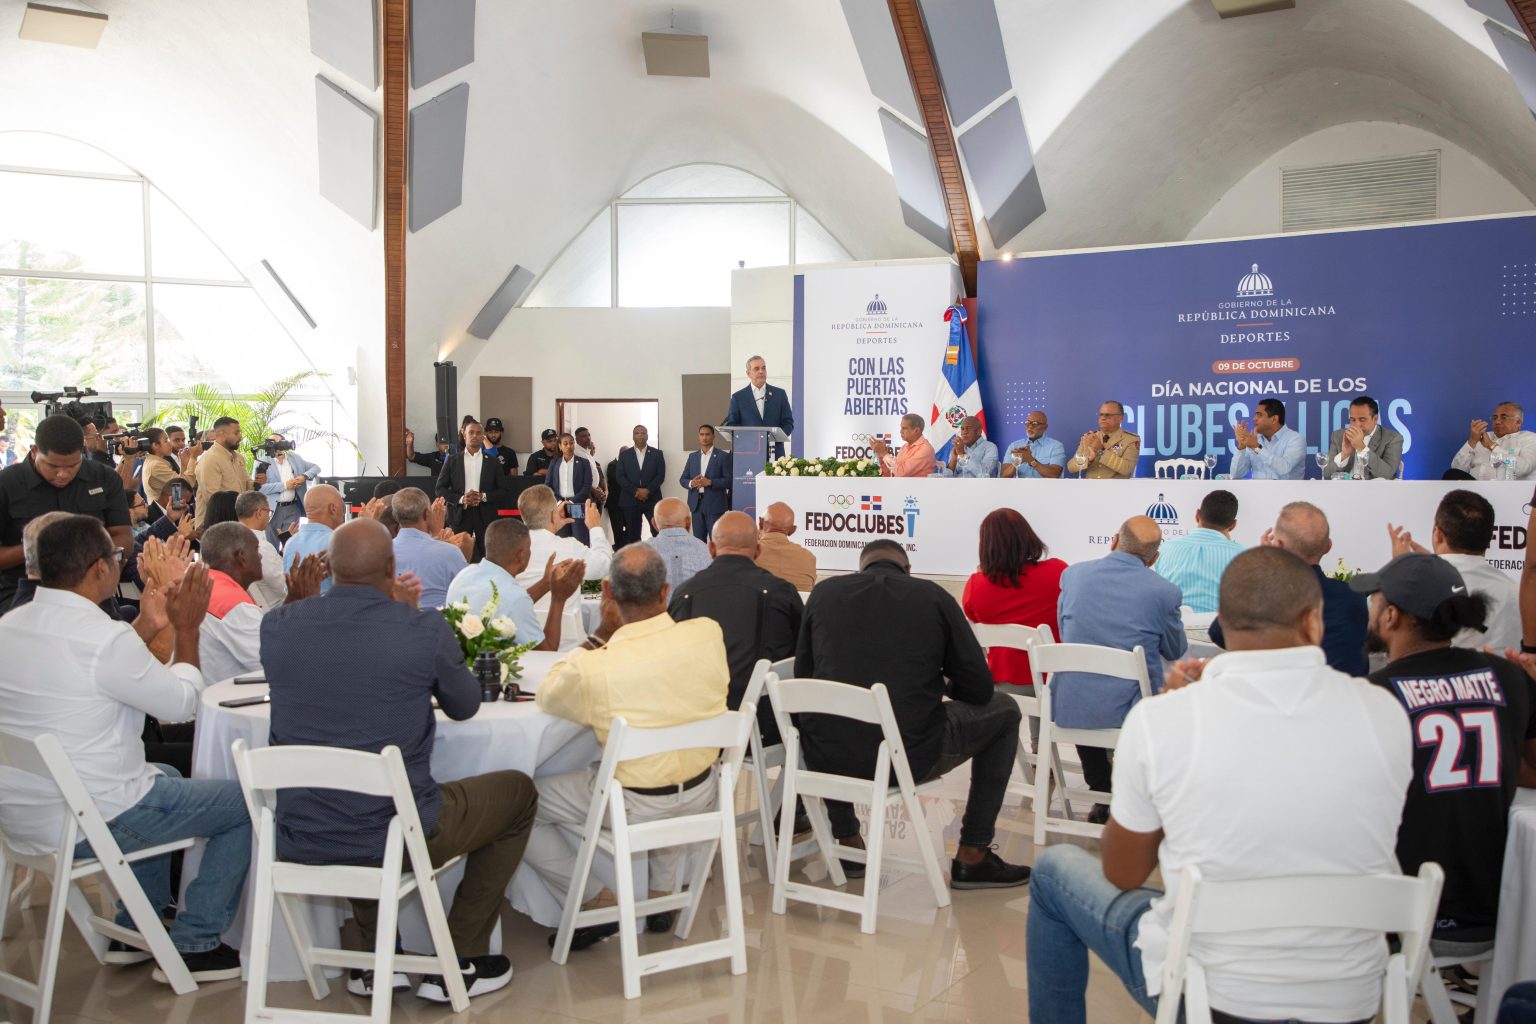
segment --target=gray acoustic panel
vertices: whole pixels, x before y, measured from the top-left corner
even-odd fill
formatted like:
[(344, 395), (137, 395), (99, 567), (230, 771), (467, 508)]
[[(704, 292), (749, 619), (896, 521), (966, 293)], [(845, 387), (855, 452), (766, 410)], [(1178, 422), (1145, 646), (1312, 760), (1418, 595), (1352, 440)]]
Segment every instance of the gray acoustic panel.
[(1465, 0), (1468, 6), (1511, 31), (1522, 34), (1518, 21), (1506, 0)]
[(906, 125), (888, 111), (881, 109), (879, 114), (889, 153), (898, 194), (902, 203), (903, 217), (908, 226), (947, 251), (953, 249), (947, 213), (927, 138)]
[(1506, 68), (1529, 108), (1536, 114), (1536, 52), (1524, 35), (1517, 35), (1502, 28), (1495, 22), (1487, 21), (1485, 27)]
[(993, 0), (922, 0), (921, 7), (952, 123), (957, 126), (963, 124), (1011, 88), (1011, 79)]
[(842, 8), (871, 91), (876, 98), (915, 122), (921, 123), (921, 117), (914, 97), (911, 82), (894, 28), (887, 0), (842, 0)]
[(308, 7), (311, 52), (317, 57), (369, 89), (377, 89), (379, 85), (378, 49), (379, 33), (377, 0), (309, 0)]
[(474, 0), (412, 0), (410, 12), (410, 67), (412, 88), (421, 88), (444, 75), (475, 61), (474, 43), (476, 8)]
[(468, 329), (470, 335), (488, 341), (504, 318), (523, 296), (534, 280), (533, 272), (519, 265), (515, 265), (474, 319)]
[(1045, 208), (1020, 107), (1016, 98), (1011, 98), (959, 137), (959, 142), (970, 178), (976, 190), (994, 244), (1001, 246), (1043, 213)]
[(463, 83), (410, 110), (408, 186), (409, 229), (417, 231), (459, 206), (462, 200), (462, 184), (465, 154), (469, 84)]
[(379, 129), (378, 114), (323, 76), (316, 75), (316, 97), (319, 186), (319, 193), (371, 231), (377, 224)]

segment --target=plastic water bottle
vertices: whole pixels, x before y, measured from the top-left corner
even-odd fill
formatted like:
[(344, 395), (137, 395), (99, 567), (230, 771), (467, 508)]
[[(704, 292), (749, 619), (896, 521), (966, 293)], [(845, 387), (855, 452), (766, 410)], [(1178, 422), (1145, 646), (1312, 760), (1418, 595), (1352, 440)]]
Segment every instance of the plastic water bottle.
[(1512, 446), (1504, 450), (1504, 480), (1516, 480), (1515, 468), (1517, 460), (1516, 449)]

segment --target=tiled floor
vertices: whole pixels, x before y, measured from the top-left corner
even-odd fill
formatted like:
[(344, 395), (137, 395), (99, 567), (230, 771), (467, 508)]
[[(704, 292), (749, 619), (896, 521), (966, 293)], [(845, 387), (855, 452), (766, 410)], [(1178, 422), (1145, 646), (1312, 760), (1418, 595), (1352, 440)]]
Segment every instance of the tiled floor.
[[(899, 878), (882, 891), (878, 935), (862, 935), (855, 916), (794, 904), (784, 916), (772, 914), (760, 847), (754, 850), (743, 879), (749, 971), (733, 977), (726, 961), (660, 974), (645, 981), (640, 999), (623, 999), (616, 940), (573, 954), (564, 968), (549, 961), (548, 930), (509, 910), (503, 924), (506, 951), (515, 965), (516, 977), (506, 990), (473, 1000), (467, 1016), (477, 1020), (515, 1020), (522, 1024), (560, 1024), (571, 1021), (757, 1024), (763, 1022), (850, 1024), (908, 1021), (1020, 1021), (1026, 1018), (1025, 918), (1029, 889), (953, 893), (952, 906), (938, 911), (921, 877)], [(53, 1020), (146, 1024), (241, 1020), (246, 989), (236, 981), (213, 984), (180, 999), (150, 978), (150, 965), (107, 969), (96, 964), (73, 929), (68, 930)], [(1096, 959), (1088, 997), (1088, 1021), (1099, 1024), (1148, 1020)], [(336, 983), (324, 1004), (316, 1004), (302, 982), (274, 986), (273, 1002), (290, 1007), (365, 1013), (367, 1004)], [(1029, 815), (1010, 797), (999, 830), (1000, 854), (1010, 860), (1030, 861)], [(23, 916), (23, 930), (5, 942), (4, 964), (30, 974), (35, 968), (40, 915), (36, 905)], [(957, 777), (942, 787), (929, 812), (952, 846), (964, 797), (964, 779)], [(425, 1023), (452, 1019), (449, 1010), (405, 994), (395, 999), (395, 1020)], [(718, 882), (712, 882), (706, 911), (695, 926), (694, 939), (718, 936), (722, 913)], [(0, 1021), (28, 1022), (29, 1011), (0, 998)], [(671, 936), (642, 936), (642, 947), (674, 941)]]

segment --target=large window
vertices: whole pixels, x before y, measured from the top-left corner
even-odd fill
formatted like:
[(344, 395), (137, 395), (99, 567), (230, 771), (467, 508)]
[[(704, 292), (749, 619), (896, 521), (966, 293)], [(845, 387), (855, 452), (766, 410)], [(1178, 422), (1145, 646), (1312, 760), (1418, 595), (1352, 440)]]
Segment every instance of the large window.
[[(205, 384), (240, 397), (254, 395), (278, 378), (315, 366), (267, 308), (247, 279), (181, 210), (145, 178), (92, 147), (47, 133), (0, 132), (0, 398), (13, 415), (7, 430), (15, 442), (28, 441), (39, 409), (29, 409), (31, 392), (56, 392), (67, 386), (95, 389), (124, 423), (137, 420), (174, 401), (192, 384)], [(297, 388), (281, 426), (352, 433), (339, 419), (333, 392), (324, 379), (315, 378)], [(331, 470), (328, 446), (318, 444), (304, 454)]]
[(730, 305), (730, 272), (736, 268), (847, 261), (851, 256), (822, 225), (789, 196), (762, 179), (738, 169), (716, 164), (693, 164), (667, 170), (647, 178), (613, 202), (590, 221), (534, 285), (524, 306), (721, 306)]

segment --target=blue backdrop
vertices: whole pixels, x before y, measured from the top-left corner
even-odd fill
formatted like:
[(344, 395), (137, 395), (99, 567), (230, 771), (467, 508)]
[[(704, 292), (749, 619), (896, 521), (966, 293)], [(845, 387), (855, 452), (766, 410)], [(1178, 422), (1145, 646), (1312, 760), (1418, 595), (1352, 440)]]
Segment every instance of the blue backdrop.
[(1234, 418), (1250, 421), (1257, 401), (1270, 396), (1285, 402), (1288, 425), (1302, 433), (1309, 446), (1308, 477), (1320, 475), (1310, 455), (1327, 447), (1329, 433), (1347, 422), (1350, 398), (1364, 391), (1380, 402), (1382, 421), (1405, 436), (1405, 476), (1438, 479), (1466, 437), (1471, 419), (1490, 419), (1498, 401), (1521, 401), (1536, 416), (1536, 217), (1519, 217), (990, 261), (979, 268), (978, 305), (981, 381), (990, 437), (1000, 445), (1024, 436), (1025, 415), (1042, 407), (1070, 456), (1105, 399), (1121, 400), (1129, 413), (1126, 428), (1142, 436), (1140, 476), (1149, 476), (1157, 458), (1219, 456), (1216, 472), (1228, 471)]

